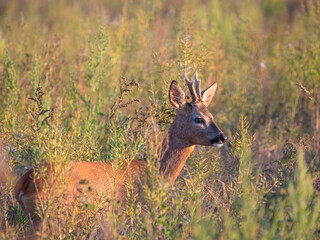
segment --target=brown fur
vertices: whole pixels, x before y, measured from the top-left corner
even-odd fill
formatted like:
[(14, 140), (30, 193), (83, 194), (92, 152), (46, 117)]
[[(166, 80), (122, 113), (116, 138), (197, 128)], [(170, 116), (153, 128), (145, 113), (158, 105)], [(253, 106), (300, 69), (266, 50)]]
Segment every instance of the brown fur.
[[(50, 195), (54, 197), (56, 203), (62, 201), (67, 205), (76, 199), (80, 199), (85, 195), (89, 195), (89, 199), (93, 201), (99, 201), (99, 196), (103, 195), (108, 198), (114, 196), (117, 200), (125, 202), (125, 184), (129, 177), (134, 181), (140, 181), (140, 176), (146, 177), (145, 170), (145, 163), (142, 161), (135, 160), (121, 169), (116, 177), (111, 163), (83, 162), (72, 161), (63, 169), (56, 169), (53, 167), (46, 166), (46, 172), (45, 177), (39, 175), (39, 171), (35, 168), (28, 171), (19, 179), (15, 186), (14, 192), (15, 196), (25, 213), (31, 218), (37, 229), (41, 222), (39, 218), (36, 214), (36, 204)], [(207, 109), (207, 106), (213, 97), (216, 85), (209, 87), (208, 93), (203, 92), (204, 96), (209, 96), (202, 101), (186, 102), (185, 95), (183, 91), (174, 80), (169, 88), (169, 95), (170, 101), (176, 109), (176, 116), (169, 131), (167, 136), (163, 142), (159, 173), (163, 177), (164, 181), (173, 184), (185, 164), (187, 159), (193, 150), (196, 144), (203, 145), (212, 145), (212, 139), (222, 134), (224, 136), (220, 129), (216, 126), (211, 115)], [(200, 124), (195, 122), (195, 117), (201, 117), (205, 122)], [(45, 183), (49, 191), (45, 191)], [(61, 189), (60, 184), (66, 187)], [(60, 173), (64, 170), (65, 174)]]

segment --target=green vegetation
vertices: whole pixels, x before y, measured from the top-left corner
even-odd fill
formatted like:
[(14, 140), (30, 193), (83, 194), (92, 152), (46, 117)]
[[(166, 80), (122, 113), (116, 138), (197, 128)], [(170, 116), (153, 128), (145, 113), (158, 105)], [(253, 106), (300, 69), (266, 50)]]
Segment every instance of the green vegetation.
[[(12, 239), (29, 230), (28, 220), (12, 195), (13, 184), (26, 170), (37, 164), (43, 170), (48, 162), (61, 167), (71, 160), (88, 161), (111, 161), (115, 169), (134, 159), (145, 159), (149, 164), (148, 178), (140, 187), (139, 196), (133, 190), (133, 184), (129, 182), (127, 188), (127, 202), (123, 212), (118, 212), (115, 201), (113, 210), (101, 215), (98, 204), (93, 206), (78, 206), (67, 219), (59, 218), (62, 207), (49, 201), (38, 206), (39, 214), (44, 220), (42, 239), (86, 239), (91, 238), (114, 239), (320, 239), (320, 198), (319, 194), (320, 132), (320, 1), (276, 0), (245, 0), (241, 1), (223, 0), (158, 1), (66, 0), (11, 0), (0, 3), (0, 145), (0, 239)], [(185, 71), (191, 76), (197, 70), (203, 88), (216, 81), (219, 86), (210, 110), (216, 118), (216, 123), (228, 137), (228, 144), (221, 149), (197, 146), (173, 187), (162, 187), (157, 174), (157, 150), (174, 114), (167, 95), (170, 82), (175, 79), (186, 90), (182, 77)], [(49, 215), (50, 209), (55, 208), (56, 215)]]

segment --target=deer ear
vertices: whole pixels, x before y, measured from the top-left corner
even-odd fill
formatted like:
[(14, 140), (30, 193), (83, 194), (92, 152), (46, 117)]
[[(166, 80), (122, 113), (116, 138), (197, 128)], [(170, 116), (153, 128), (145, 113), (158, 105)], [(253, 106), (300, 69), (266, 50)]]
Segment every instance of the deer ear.
[(169, 98), (170, 102), (174, 108), (179, 109), (186, 101), (185, 94), (184, 92), (175, 80), (173, 80), (170, 86), (169, 91)]
[(217, 83), (215, 83), (213, 84), (203, 91), (202, 92), (202, 99), (205, 105), (207, 106), (211, 103), (212, 99), (215, 94), (217, 86)]

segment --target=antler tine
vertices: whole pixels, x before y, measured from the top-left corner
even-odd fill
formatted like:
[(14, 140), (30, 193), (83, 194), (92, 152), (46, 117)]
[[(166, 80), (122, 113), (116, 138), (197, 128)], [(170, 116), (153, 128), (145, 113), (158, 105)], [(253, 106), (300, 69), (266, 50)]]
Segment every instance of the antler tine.
[(200, 84), (200, 80), (198, 80), (198, 76), (196, 71), (195, 73), (195, 75), (194, 79), (195, 85), (196, 95), (197, 95), (200, 100), (201, 98), (201, 91)]
[(191, 81), (193, 82), (189, 81), (189, 80), (186, 73), (184, 75), (185, 80), (190, 92), (192, 99), (194, 102), (197, 101), (197, 95), (194, 88), (194, 82), (196, 81)]

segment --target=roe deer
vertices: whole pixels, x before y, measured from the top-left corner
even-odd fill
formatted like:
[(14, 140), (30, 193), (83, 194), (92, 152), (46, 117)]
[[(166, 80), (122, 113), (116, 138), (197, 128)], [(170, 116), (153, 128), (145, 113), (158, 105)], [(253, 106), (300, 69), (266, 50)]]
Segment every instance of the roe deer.
[[(164, 181), (170, 184), (174, 183), (189, 156), (194, 149), (195, 145), (199, 145), (220, 147), (225, 143), (227, 138), (214, 122), (213, 118), (207, 108), (213, 97), (217, 87), (216, 82), (202, 92), (200, 91), (200, 83), (196, 73), (193, 82), (189, 81), (185, 73), (185, 80), (189, 89), (192, 98), (192, 102), (187, 102), (185, 93), (181, 88), (176, 81), (172, 81), (169, 90), (169, 98), (170, 102), (176, 111), (176, 116), (171, 126), (167, 135), (163, 141), (159, 173)], [(125, 184), (129, 175), (133, 181), (139, 181), (140, 176), (146, 177), (145, 170), (145, 162), (138, 160), (133, 160), (130, 164), (123, 167), (115, 178), (111, 163), (83, 162), (71, 161), (66, 168), (68, 172), (65, 176), (65, 191), (68, 194), (69, 198), (62, 194), (57, 185), (61, 181), (61, 177), (57, 177), (55, 181), (48, 180), (51, 169), (48, 173), (47, 177), (40, 176), (36, 168), (31, 169), (24, 174), (17, 182), (14, 189), (15, 196), (25, 213), (32, 221), (36, 228), (41, 222), (41, 218), (36, 214), (36, 204), (42, 199), (46, 198), (49, 194), (43, 190), (44, 183), (51, 183), (50, 188), (50, 195), (56, 196), (56, 201), (72, 201), (72, 199), (80, 198), (83, 194), (83, 183), (87, 183), (91, 190), (89, 194), (91, 199), (102, 193), (107, 193), (107, 197), (111, 196), (110, 191), (114, 189), (115, 198), (120, 201), (125, 201)], [(55, 169), (53, 174), (57, 174), (59, 170)]]

